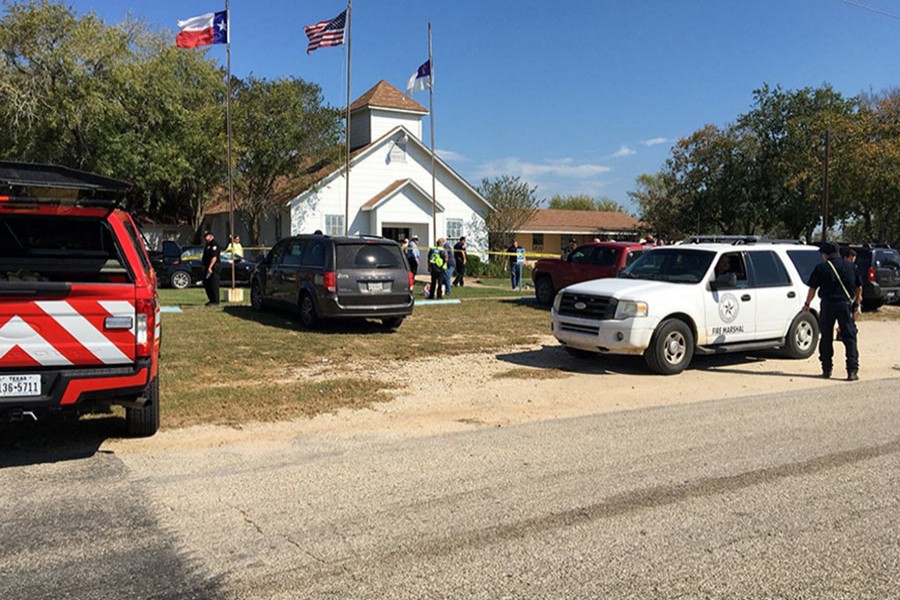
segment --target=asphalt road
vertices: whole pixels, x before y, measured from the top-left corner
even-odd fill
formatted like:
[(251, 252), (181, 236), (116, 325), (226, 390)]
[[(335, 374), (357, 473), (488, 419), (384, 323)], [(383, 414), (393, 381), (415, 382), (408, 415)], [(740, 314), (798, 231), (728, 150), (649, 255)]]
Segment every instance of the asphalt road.
[(836, 384), (809, 392), (715, 401), (420, 438), (376, 436), (303, 436), (286, 443), (116, 455), (100, 452), (49, 452), (39, 444), (0, 445), (7, 468), (0, 469), (0, 598), (485, 598), (900, 598), (900, 396), (896, 379)]

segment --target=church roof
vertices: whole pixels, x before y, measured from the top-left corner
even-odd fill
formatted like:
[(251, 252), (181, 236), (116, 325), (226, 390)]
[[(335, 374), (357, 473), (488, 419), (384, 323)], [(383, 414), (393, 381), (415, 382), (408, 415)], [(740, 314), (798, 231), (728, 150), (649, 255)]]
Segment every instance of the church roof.
[(417, 102), (404, 94), (385, 80), (381, 80), (374, 86), (367, 91), (351, 104), (350, 109), (351, 113), (358, 110), (368, 107), (398, 110), (427, 114), (427, 109)]

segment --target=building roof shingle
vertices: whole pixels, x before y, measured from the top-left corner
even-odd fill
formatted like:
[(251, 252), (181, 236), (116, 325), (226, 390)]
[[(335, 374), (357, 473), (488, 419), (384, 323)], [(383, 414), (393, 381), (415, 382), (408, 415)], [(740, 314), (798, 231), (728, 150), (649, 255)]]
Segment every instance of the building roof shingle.
[(539, 209), (533, 218), (518, 230), (523, 233), (598, 233), (618, 231), (639, 231), (642, 227), (642, 223), (637, 219), (627, 214), (620, 212), (549, 209)]
[(351, 104), (350, 109), (351, 113), (357, 110), (367, 107), (383, 108), (408, 111), (426, 114), (428, 113), (427, 109), (417, 102), (404, 94), (385, 80), (381, 80), (374, 86), (367, 91)]

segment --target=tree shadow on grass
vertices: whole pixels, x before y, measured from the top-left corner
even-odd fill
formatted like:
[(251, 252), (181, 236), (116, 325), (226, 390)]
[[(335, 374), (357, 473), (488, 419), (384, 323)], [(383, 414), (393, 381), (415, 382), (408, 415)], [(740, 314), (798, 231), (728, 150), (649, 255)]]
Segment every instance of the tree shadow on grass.
[(0, 467), (23, 466), (89, 458), (98, 452), (100, 447), (106, 439), (122, 437), (126, 434), (124, 419), (111, 415), (98, 417), (77, 419), (57, 416), (43, 418), (36, 422), (30, 420), (0, 423)]

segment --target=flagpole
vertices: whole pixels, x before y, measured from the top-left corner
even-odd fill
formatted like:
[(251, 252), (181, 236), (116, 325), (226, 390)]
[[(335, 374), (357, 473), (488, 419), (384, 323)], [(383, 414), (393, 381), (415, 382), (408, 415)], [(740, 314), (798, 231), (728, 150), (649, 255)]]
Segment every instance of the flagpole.
[(433, 228), (433, 243), (436, 243), (438, 236), (437, 228), (436, 205), (435, 153), (435, 133), (433, 101), (433, 92), (435, 77), (435, 68), (432, 55), (432, 30), (431, 23), (429, 20), (428, 25), (428, 57), (430, 70), (429, 95), (430, 129), (431, 153), (432, 196)]
[(350, 134), (351, 130), (350, 121), (350, 93), (351, 71), (351, 41), (352, 43), (351, 26), (352, 0), (348, 0), (346, 25), (347, 27), (347, 74), (346, 97), (346, 157), (345, 170), (346, 174), (345, 179), (345, 222), (344, 235), (349, 235), (349, 209), (350, 187)]
[(229, 242), (232, 248), (231, 267), (231, 289), (229, 300), (236, 296), (235, 269), (234, 241), (235, 227), (232, 152), (232, 127), (231, 98), (232, 94), (231, 85), (230, 29), (231, 25), (229, 0), (225, 1), (226, 14), (226, 57), (227, 69), (226, 92), (226, 118), (227, 140), (227, 168), (229, 197), (230, 233)]

